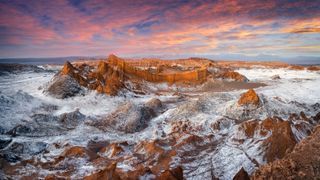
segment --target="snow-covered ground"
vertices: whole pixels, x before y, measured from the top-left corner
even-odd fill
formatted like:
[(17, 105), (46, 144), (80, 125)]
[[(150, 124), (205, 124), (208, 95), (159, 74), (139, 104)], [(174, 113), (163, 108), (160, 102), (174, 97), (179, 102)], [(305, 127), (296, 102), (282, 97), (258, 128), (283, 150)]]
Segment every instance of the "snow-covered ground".
[[(191, 122), (194, 127), (202, 127), (200, 131), (194, 133), (201, 136), (214, 134), (217, 141), (221, 141), (217, 149), (204, 156), (199, 156), (199, 160), (189, 164), (184, 164), (183, 167), (196, 166), (204, 162), (213, 162), (215, 169), (214, 173), (222, 179), (231, 179), (238, 170), (243, 166), (249, 173), (253, 172), (255, 166), (247, 156), (248, 154), (261, 162), (260, 158), (256, 151), (256, 147), (240, 147), (230, 142), (230, 138), (236, 136), (238, 125), (233, 121), (224, 122), (223, 127), (218, 131), (213, 130), (209, 125), (225, 118), (235, 119), (241, 116), (242, 110), (236, 103), (241, 94), (247, 90), (238, 90), (230, 92), (213, 92), (185, 98), (179, 102), (175, 96), (163, 96), (149, 95), (137, 97), (130, 96), (124, 97), (111, 97), (99, 94), (93, 91), (87, 91), (85, 94), (63, 100), (54, 98), (44, 94), (42, 87), (54, 76), (53, 72), (29, 73), (23, 73), (0, 77), (0, 131), (8, 131), (18, 124), (32, 121), (31, 116), (38, 113), (47, 114), (58, 116), (64, 113), (72, 112), (77, 110), (86, 116), (85, 121), (93, 121), (99, 117), (105, 117), (120, 105), (128, 101), (138, 104), (144, 103), (152, 98), (159, 98), (164, 104), (167, 110), (152, 120), (147, 128), (137, 133), (130, 134), (111, 132), (104, 132), (80, 122), (76, 128), (59, 135), (31, 137), (18, 136), (13, 138), (13, 142), (30, 142), (30, 148), (39, 148), (37, 142), (45, 142), (47, 148), (52, 148), (51, 143), (61, 143), (75, 145), (86, 145), (89, 140), (130, 141), (136, 142), (148, 139), (159, 139), (163, 133), (170, 134), (173, 121), (186, 120)], [(300, 71), (284, 69), (239, 69), (238, 72), (244, 75), (252, 82), (264, 82), (266, 86), (255, 89), (265, 106), (259, 108), (247, 116), (246, 120), (251, 118), (263, 119), (270, 116), (276, 115), (286, 119), (290, 113), (298, 113), (302, 111), (308, 116), (314, 115), (316, 110), (310, 108), (315, 104), (320, 102), (320, 73), (311, 71)], [(189, 174), (186, 179), (204, 179), (209, 178), (208, 173), (198, 173)], [(52, 156), (59, 154), (53, 148), (51, 152)], [(270, 79), (274, 75), (279, 75), (281, 79)], [(50, 111), (44, 112), (48, 107), (52, 107)]]

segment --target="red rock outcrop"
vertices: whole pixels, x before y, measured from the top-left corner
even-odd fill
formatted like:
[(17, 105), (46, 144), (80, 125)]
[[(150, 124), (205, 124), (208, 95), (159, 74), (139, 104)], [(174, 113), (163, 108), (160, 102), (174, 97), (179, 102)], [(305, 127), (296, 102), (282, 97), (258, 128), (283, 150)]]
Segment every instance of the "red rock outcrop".
[(320, 177), (320, 128), (319, 126), (314, 129), (313, 134), (305, 139), (295, 146), (292, 152), (287, 154), (283, 159), (274, 161), (259, 168), (250, 178), (256, 180), (263, 179), (317, 179), (317, 177)]
[(260, 104), (260, 99), (259, 97), (253, 89), (249, 89), (246, 93), (242, 94), (239, 100), (238, 99), (238, 104), (241, 105), (247, 105), (251, 104), (257, 106)]
[(246, 121), (241, 123), (240, 127), (248, 138), (254, 138), (254, 136), (267, 137), (267, 138), (263, 140), (262, 144), (262, 148), (264, 148), (264, 154), (263, 158), (268, 162), (271, 162), (277, 159), (284, 157), (287, 153), (291, 151), (297, 142), (292, 131), (291, 125), (291, 121), (287, 120), (283, 120), (276, 117), (271, 117), (273, 118), (268, 118), (261, 121), (259, 120)]
[(297, 142), (293, 134), (290, 123), (289, 121), (285, 121), (281, 119), (277, 118), (266, 118), (261, 124), (263, 130), (265, 130), (266, 131), (261, 131), (262, 134), (267, 132), (268, 131), (273, 133), (263, 142), (263, 146), (266, 147), (265, 152), (265, 156), (264, 156), (267, 161), (267, 162), (271, 162), (274, 160), (279, 159), (284, 157), (286, 153), (290, 152), (293, 148)]
[(107, 180), (121, 180), (120, 176), (119, 175), (115, 170), (116, 170), (116, 163), (114, 163), (108, 166), (104, 169), (90, 175), (83, 178), (85, 180), (102, 180), (100, 179)]

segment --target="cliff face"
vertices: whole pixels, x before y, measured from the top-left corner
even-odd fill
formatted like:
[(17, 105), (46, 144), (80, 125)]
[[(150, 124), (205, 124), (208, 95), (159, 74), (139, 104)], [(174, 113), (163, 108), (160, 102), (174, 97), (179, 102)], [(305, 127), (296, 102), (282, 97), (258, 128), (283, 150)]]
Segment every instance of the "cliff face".
[(206, 81), (207, 77), (209, 74), (206, 66), (200, 68), (192, 71), (180, 72), (166, 73), (155, 72), (151, 73), (149, 70), (145, 70), (139, 69), (139, 68), (124, 60), (115, 56), (116, 55), (110, 55), (108, 59), (108, 63), (115, 68), (120, 70), (125, 74), (145, 80), (151, 82), (159, 83), (160, 82), (167, 82), (171, 84), (173, 84), (179, 82), (184, 82), (186, 81), (196, 83), (201, 83)]

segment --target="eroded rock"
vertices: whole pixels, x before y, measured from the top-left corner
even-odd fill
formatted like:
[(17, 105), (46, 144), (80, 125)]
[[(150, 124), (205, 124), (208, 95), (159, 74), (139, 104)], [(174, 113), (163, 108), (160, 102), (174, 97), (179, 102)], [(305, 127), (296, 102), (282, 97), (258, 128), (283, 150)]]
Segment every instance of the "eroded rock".
[(242, 94), (239, 100), (238, 99), (238, 104), (241, 105), (251, 105), (249, 104), (256, 106), (257, 106), (260, 104), (260, 100), (259, 97), (253, 89), (249, 89), (246, 93)]
[(312, 135), (307, 138), (303, 140), (295, 146), (292, 152), (287, 154), (283, 159), (277, 160), (261, 167), (252, 175), (251, 179), (309, 179), (313, 179), (316, 177), (320, 177), (320, 162), (319, 164), (320, 156), (320, 127), (318, 126), (314, 131)]

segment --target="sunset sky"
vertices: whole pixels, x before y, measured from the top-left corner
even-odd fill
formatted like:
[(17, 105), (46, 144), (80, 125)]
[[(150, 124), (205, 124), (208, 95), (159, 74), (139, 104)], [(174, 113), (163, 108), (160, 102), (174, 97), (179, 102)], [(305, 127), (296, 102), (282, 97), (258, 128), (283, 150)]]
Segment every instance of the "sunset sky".
[(189, 1), (185, 0), (111, 0), (107, 1), (101, 0), (80, 1), (50, 0), (0, 0), (0, 57), (51, 57), (74, 56), (99, 56), (113, 53), (125, 57), (161, 57), (172, 58), (193, 56), (232, 59), (253, 59), (262, 60), (311, 58), (320, 60), (320, 0), (295, 1), (291, 0), (241, 0), (237, 1), (233, 0), (208, 1), (194, 0)]

